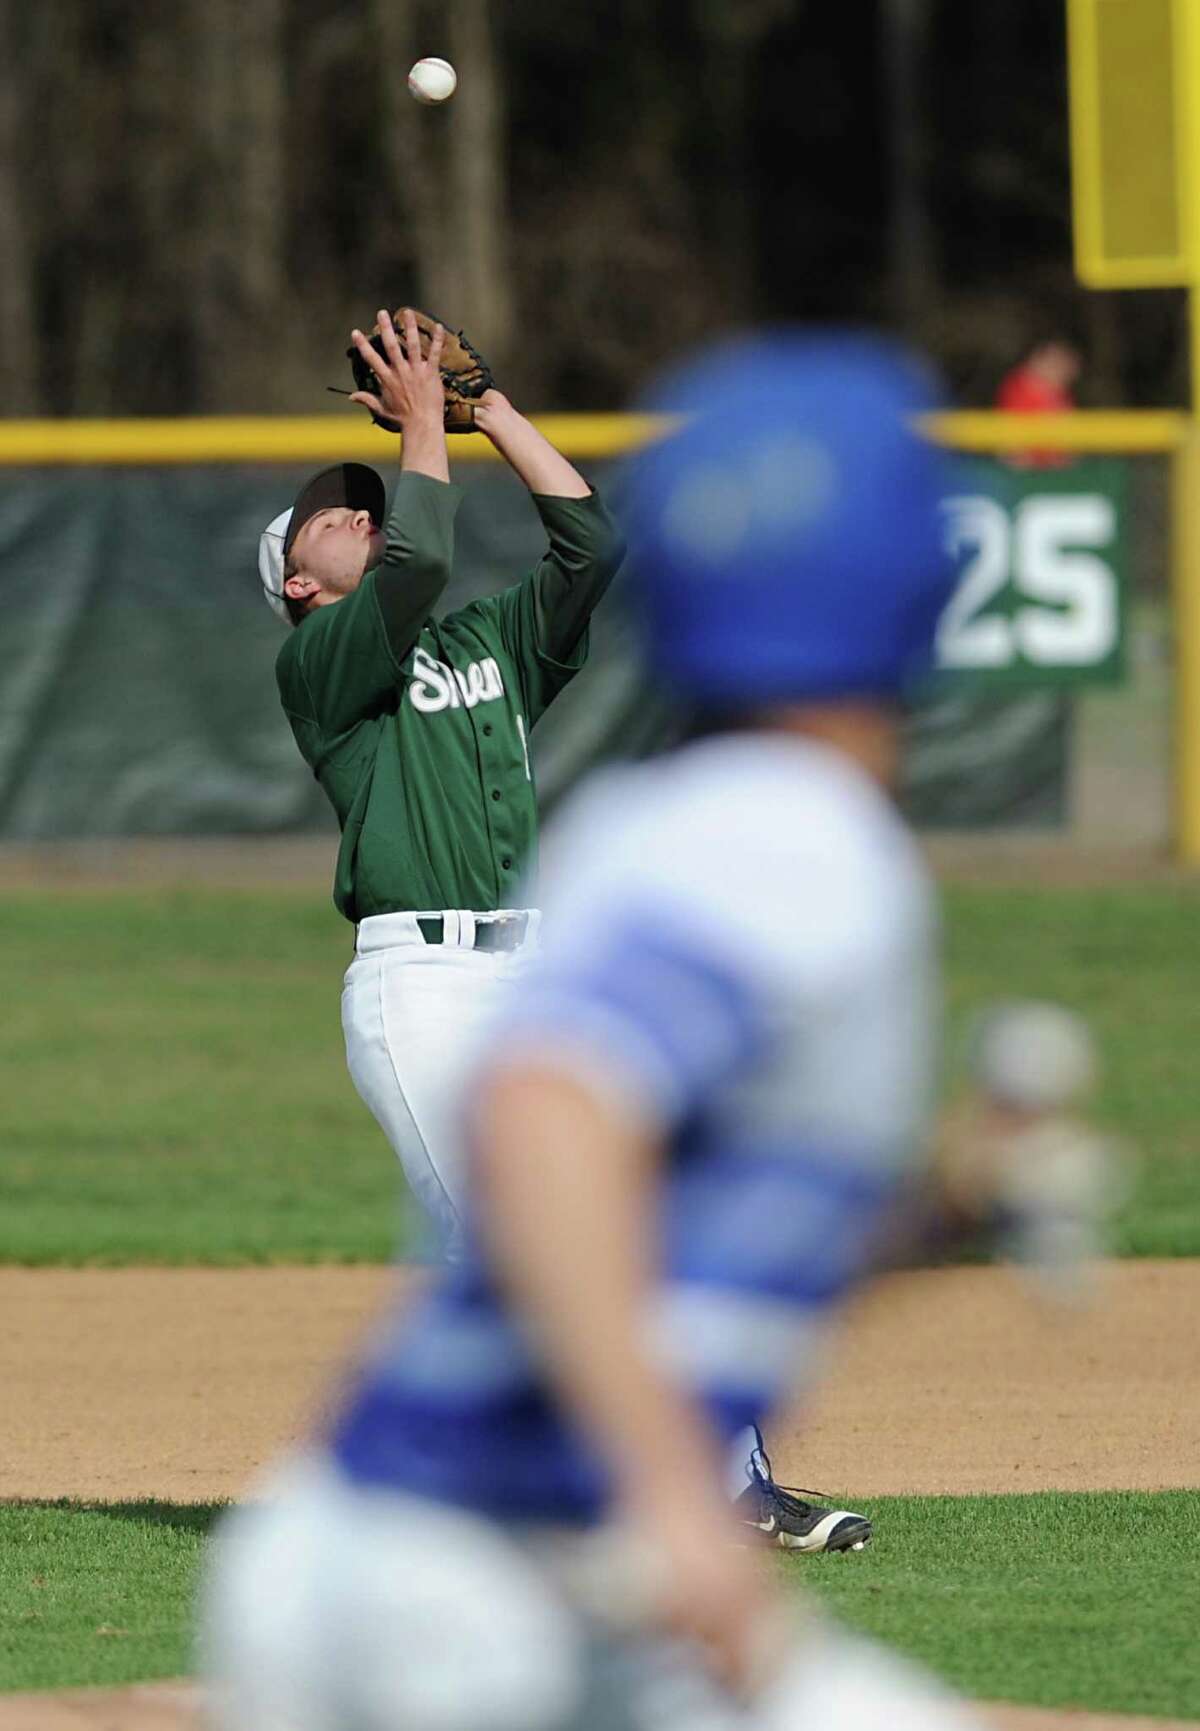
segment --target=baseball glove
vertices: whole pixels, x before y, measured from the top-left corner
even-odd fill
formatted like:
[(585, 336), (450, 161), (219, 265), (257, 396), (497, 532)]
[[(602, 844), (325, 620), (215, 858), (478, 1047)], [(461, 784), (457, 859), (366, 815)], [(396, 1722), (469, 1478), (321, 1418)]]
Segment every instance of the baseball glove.
[[(475, 430), (474, 403), (495, 383), (491, 368), (462, 332), (454, 332), (446, 327), (440, 370), (445, 394), (444, 422), (447, 433), (467, 433)], [(359, 351), (353, 345), (346, 352), (351, 365), (356, 390), (375, 393), (378, 381)], [(438, 320), (426, 313), (413, 309), (420, 336), (422, 354), (426, 356)], [(369, 340), (379, 354), (385, 354), (377, 323), (373, 328)], [(397, 337), (403, 350), (402, 308), (392, 315)], [(399, 432), (398, 424), (374, 413), (373, 420), (388, 431)]]

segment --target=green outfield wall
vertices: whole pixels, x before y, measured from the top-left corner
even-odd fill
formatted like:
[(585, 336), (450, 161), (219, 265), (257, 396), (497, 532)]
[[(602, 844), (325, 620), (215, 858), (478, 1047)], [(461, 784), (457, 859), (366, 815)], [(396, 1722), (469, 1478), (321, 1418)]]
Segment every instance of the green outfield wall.
[[(13, 840), (153, 835), (305, 832), (331, 827), (322, 796), (295, 750), (276, 698), (272, 666), (282, 629), (261, 599), (255, 565), (258, 534), (312, 467), (308, 464), (8, 467), (0, 471), (0, 588), (5, 604), (0, 666), (0, 837)], [(1063, 819), (1068, 725), (1064, 682), (1120, 677), (1124, 627), (1122, 465), (1096, 460), (1058, 471), (972, 461), (948, 506), (965, 584), (944, 638), (948, 672), (914, 717), (905, 793), (914, 816), (925, 825), (1055, 824)], [(681, 725), (653, 671), (639, 660), (626, 578), (600, 610), (589, 669), (556, 705), (534, 736), (540, 787), (547, 805), (587, 766), (608, 756), (645, 754)], [(540, 554), (541, 527), (520, 486), (499, 466), (472, 464), (460, 468), (467, 495), (460, 515), (456, 574), (446, 608), (516, 580)], [(596, 480), (620, 490), (617, 464), (592, 463)]]

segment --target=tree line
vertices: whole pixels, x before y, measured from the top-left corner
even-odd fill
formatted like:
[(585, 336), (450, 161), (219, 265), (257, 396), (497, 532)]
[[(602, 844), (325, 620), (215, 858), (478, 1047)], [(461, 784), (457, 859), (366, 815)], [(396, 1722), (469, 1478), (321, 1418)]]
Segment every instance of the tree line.
[[(1182, 320), (1177, 296), (1086, 296), (1071, 280), (1062, 6), (1030, 0), (720, 0), (173, 0), (169, 6), (109, 0), (0, 0), (0, 412), (8, 416), (321, 411), (325, 384), (343, 384), (345, 335), (383, 303), (412, 299), (467, 330), (520, 400), (532, 408), (621, 406), (662, 358), (709, 334), (762, 319), (849, 317), (900, 325), (934, 350), (962, 395), (984, 402), (1017, 350), (1051, 326), (1082, 343), (1092, 401), (1176, 401), (1183, 388)], [(443, 110), (419, 107), (405, 90), (407, 66), (429, 52), (454, 61), (460, 92)]]

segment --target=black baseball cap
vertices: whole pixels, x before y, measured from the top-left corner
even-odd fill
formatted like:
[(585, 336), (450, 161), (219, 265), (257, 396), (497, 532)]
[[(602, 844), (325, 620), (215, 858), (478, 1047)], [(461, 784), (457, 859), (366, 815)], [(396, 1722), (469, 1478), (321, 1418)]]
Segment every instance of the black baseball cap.
[(382, 527), (387, 493), (383, 481), (373, 468), (355, 463), (333, 465), (317, 473), (302, 487), (295, 500), (283, 543), (283, 555), (285, 559), (302, 527), (320, 511), (339, 507), (367, 511), (375, 523)]

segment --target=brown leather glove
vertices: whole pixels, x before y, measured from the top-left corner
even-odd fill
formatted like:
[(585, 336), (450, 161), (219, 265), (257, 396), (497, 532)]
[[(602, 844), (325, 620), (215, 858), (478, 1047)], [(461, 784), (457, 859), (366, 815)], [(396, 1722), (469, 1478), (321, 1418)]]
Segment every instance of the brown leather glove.
[[(440, 370), (445, 396), (444, 423), (447, 433), (468, 433), (475, 430), (474, 407), (476, 400), (495, 383), (490, 367), (462, 332), (455, 333), (446, 327)], [(351, 366), (356, 390), (374, 392), (378, 381), (355, 347), (346, 350)], [(422, 354), (426, 355), (438, 320), (425, 312), (413, 309), (420, 336)], [(380, 355), (385, 354), (377, 323), (372, 329), (370, 342)], [(400, 433), (399, 425), (385, 417), (372, 415), (377, 424), (392, 432)], [(392, 314), (396, 332), (403, 350), (402, 308)]]

